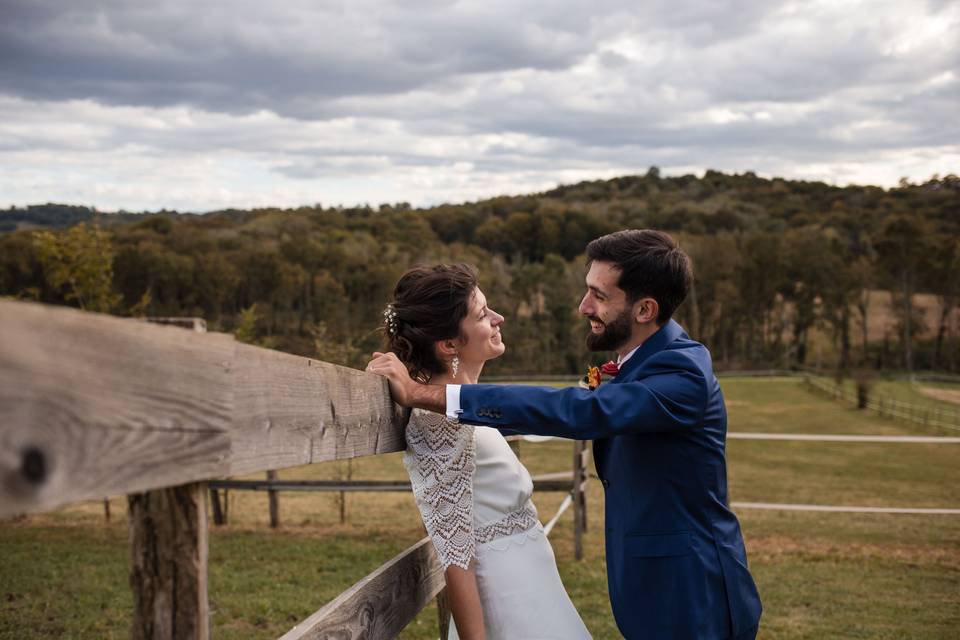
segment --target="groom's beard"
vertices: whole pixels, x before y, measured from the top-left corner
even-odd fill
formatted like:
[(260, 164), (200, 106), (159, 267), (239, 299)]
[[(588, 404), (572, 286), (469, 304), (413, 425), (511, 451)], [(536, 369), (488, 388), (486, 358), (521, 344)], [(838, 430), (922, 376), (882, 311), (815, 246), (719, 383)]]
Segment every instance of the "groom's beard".
[(603, 323), (598, 317), (588, 317), (588, 319), (605, 324), (602, 333), (588, 333), (586, 339), (586, 346), (591, 351), (614, 351), (628, 341), (631, 336), (631, 310), (627, 309), (609, 323)]

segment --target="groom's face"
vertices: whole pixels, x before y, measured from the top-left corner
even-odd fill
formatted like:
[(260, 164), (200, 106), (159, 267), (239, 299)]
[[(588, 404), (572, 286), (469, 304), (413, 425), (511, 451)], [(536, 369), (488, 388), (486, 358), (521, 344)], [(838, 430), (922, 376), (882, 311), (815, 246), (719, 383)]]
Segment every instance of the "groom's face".
[(590, 322), (590, 332), (586, 338), (587, 347), (592, 351), (613, 351), (627, 343), (631, 339), (633, 328), (633, 305), (629, 304), (626, 293), (618, 286), (620, 270), (610, 262), (593, 261), (586, 277), (587, 290), (579, 306), (579, 310)]

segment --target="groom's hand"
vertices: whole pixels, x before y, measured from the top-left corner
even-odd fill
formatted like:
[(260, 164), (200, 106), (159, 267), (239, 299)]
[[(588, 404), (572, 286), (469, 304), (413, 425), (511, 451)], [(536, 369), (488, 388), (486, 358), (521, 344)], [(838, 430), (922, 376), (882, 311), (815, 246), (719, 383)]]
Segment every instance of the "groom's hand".
[(394, 353), (387, 353), (373, 352), (373, 358), (367, 365), (365, 370), (387, 377), (394, 402), (405, 407), (411, 406), (413, 391), (411, 387), (417, 384), (410, 376), (408, 370)]
[(445, 385), (431, 386), (418, 383), (411, 378), (406, 367), (393, 352), (387, 353), (373, 352), (373, 358), (366, 366), (366, 371), (378, 374), (387, 377), (394, 402), (405, 407), (415, 407), (443, 414), (446, 412), (446, 404)]

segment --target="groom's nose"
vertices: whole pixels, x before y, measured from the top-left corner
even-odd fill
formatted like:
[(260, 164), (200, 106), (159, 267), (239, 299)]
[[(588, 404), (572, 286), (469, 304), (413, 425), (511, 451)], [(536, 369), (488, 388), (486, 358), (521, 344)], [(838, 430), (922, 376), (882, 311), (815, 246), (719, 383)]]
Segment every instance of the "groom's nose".
[(587, 316), (594, 315), (592, 305), (589, 304), (589, 292), (583, 296), (577, 310), (583, 315)]

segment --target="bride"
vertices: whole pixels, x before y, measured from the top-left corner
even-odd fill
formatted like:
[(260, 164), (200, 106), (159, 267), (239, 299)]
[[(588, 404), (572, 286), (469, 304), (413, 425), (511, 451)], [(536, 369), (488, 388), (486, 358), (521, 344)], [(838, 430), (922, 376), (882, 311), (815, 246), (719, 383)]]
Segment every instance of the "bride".
[[(532, 479), (498, 430), (459, 424), (442, 415), (414, 409), (406, 429), (407, 449), (404, 458), (420, 513), (444, 570), (452, 615), (451, 637), (469, 639), (581, 639), (591, 637), (562, 585), (552, 548), (546, 538), (532, 502)], [(472, 266), (460, 264), (413, 267), (400, 278), (384, 315), (386, 347), (404, 363), (414, 378), (436, 385), (476, 383), (485, 362), (504, 353), (505, 346), (500, 332), (504, 318), (489, 308)]]

